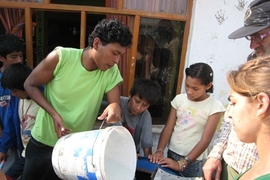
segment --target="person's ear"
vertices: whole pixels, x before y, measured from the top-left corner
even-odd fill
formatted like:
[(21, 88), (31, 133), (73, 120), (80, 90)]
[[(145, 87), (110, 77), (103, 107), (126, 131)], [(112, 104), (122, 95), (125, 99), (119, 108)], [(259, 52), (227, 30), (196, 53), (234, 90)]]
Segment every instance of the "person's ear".
[(93, 47), (96, 51), (98, 48), (99, 47), (100, 47), (102, 42), (101, 41), (99, 38), (94, 38), (93, 43)]
[(207, 91), (208, 90), (212, 87), (213, 83), (211, 81), (206, 87)]
[(258, 93), (256, 97), (257, 101), (257, 115), (258, 117), (262, 116), (266, 116), (264, 115), (268, 114), (268, 112), (270, 104), (269, 105), (270, 101), (269, 96), (265, 93), (264, 92), (260, 92), (259, 95)]
[(4, 57), (0, 55), (0, 61), (3, 62), (5, 58)]

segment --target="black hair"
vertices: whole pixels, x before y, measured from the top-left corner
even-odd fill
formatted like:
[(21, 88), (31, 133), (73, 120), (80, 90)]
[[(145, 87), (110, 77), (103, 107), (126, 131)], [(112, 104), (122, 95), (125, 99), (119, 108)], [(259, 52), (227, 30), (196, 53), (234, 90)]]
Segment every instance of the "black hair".
[(157, 67), (161, 69), (167, 67), (168, 67), (168, 63), (171, 56), (171, 51), (167, 48), (155, 48), (153, 51), (153, 63), (154, 67)]
[(145, 55), (146, 54), (144, 45), (140, 44), (138, 44), (137, 49), (137, 50), (140, 54)]
[(153, 51), (153, 50), (156, 45), (154, 40), (150, 35), (140, 34), (138, 37), (138, 41), (137, 50), (140, 54), (144, 55), (147, 54), (147, 48), (149, 51), (149, 49)]
[(172, 40), (173, 36), (174, 28), (172, 22), (173, 21), (167, 20), (161, 19), (163, 20), (161, 20), (158, 22), (156, 30), (153, 32), (157, 32), (160, 37), (161, 35), (161, 37), (166, 39), (168, 43), (169, 42)]
[(0, 56), (6, 58), (7, 55), (14, 52), (24, 52), (24, 46), (22, 41), (16, 36), (12, 34), (2, 34), (4, 35), (0, 35)]
[(25, 91), (24, 87), (24, 83), (25, 81), (32, 71), (32, 69), (26, 65), (21, 63), (14, 63), (16, 64), (12, 64), (6, 68), (2, 75), (1, 80), (1, 84), (3, 88), (14, 89)]
[(132, 43), (132, 35), (128, 27), (129, 26), (124, 25), (121, 21), (114, 19), (104, 19), (98, 23), (91, 34), (89, 35), (88, 40), (88, 46), (93, 47), (93, 41), (95, 38), (99, 38), (101, 40), (102, 44), (102, 45), (106, 45), (110, 43), (119, 43), (121, 46), (126, 47), (130, 47)]
[[(197, 63), (193, 64), (189, 67), (185, 69), (185, 72), (186, 76), (190, 76), (192, 78), (198, 78), (201, 82), (203, 85), (207, 85), (212, 82), (213, 82), (213, 71), (211, 67), (208, 64), (204, 63)], [(213, 85), (205, 92), (213, 93)]]
[(161, 89), (159, 84), (158, 83), (158, 82), (150, 80), (151, 79), (144, 79), (140, 78), (135, 80), (133, 85), (129, 93), (131, 97), (135, 95), (138, 95), (141, 100), (145, 100), (146, 102), (150, 104), (150, 106), (154, 104), (159, 100), (161, 93)]

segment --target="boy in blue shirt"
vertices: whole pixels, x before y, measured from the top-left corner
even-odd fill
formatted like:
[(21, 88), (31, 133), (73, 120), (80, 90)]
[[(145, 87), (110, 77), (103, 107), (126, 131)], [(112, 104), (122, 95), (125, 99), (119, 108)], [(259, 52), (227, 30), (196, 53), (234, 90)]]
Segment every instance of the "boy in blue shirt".
[[(18, 115), (18, 108), (17, 110), (18, 103), (18, 99), (12, 96), (10, 89), (4, 89), (0, 84), (0, 124), (2, 128), (2, 133), (0, 137), (0, 162), (7, 160), (8, 155), (8, 151), (10, 152), (15, 151), (15, 155), (17, 150), (14, 150), (13, 146), (17, 146), (20, 154), (23, 149), (23, 147), (20, 136), (20, 125)], [(4, 70), (10, 65), (16, 63), (23, 63), (23, 58), (24, 46), (22, 42), (19, 38), (14, 35), (10, 34), (4, 34), (0, 36), (0, 79)], [(4, 173), (8, 167), (8, 165), (6, 162), (3, 171)], [(9, 161), (12, 157), (10, 154)]]
[[(27, 146), (28, 142), (31, 137), (31, 131), (35, 123), (36, 116), (38, 111), (40, 107), (30, 98), (28, 94), (25, 90), (23, 85), (27, 77), (31, 74), (32, 70), (31, 68), (21, 63), (15, 63), (6, 68), (6, 69), (2, 75), (1, 82), (3, 88), (7, 88), (11, 90), (13, 96), (20, 98), (18, 106), (18, 113), (20, 121), (21, 127), (21, 137), (24, 148)], [(8, 180), (15, 180), (22, 175), (25, 160), (25, 148), (20, 157), (11, 167), (5, 174)]]

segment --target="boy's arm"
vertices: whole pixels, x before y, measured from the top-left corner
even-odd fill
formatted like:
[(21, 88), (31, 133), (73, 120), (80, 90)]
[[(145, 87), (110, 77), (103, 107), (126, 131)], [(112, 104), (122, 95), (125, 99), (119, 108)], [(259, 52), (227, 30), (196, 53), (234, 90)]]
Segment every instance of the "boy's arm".
[[(146, 110), (138, 121), (139, 121), (136, 126), (136, 130), (138, 127), (138, 125), (141, 129), (137, 131), (140, 133), (139, 137), (136, 138), (138, 143), (141, 143), (141, 147), (143, 150), (145, 158), (152, 154), (153, 139), (152, 124), (152, 118), (148, 110)], [(141, 126), (141, 127), (139, 126), (140, 124)]]
[(143, 148), (144, 156), (147, 157), (149, 157), (147, 156), (152, 154), (152, 148), (148, 147), (150, 148)]

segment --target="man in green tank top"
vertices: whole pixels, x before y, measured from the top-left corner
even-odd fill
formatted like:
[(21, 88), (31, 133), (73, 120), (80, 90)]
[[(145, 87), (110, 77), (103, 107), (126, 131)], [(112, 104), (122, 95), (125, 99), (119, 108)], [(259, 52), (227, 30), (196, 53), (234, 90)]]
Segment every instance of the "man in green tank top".
[[(120, 121), (121, 115), (119, 84), (123, 81), (117, 65), (120, 61), (120, 57), (126, 52), (126, 48), (131, 45), (132, 35), (128, 27), (118, 20), (111, 20), (105, 19), (98, 23), (94, 30), (89, 36), (88, 41), (89, 45), (84, 49), (57, 47), (51, 52), (47, 56), (33, 71), (24, 84), (26, 90), (34, 101), (41, 106), (36, 118), (36, 123), (32, 131), (32, 137), (26, 149), (26, 157), (24, 171), (22, 176), (22, 180), (50, 179), (50, 180), (59, 179), (53, 169), (51, 159), (53, 148), (59, 138), (71, 132), (78, 132), (91, 130), (97, 117), (98, 113), (104, 94), (106, 94), (109, 105), (97, 119), (105, 119), (110, 123)], [(44, 95), (41, 92), (38, 87), (45, 84)]]

